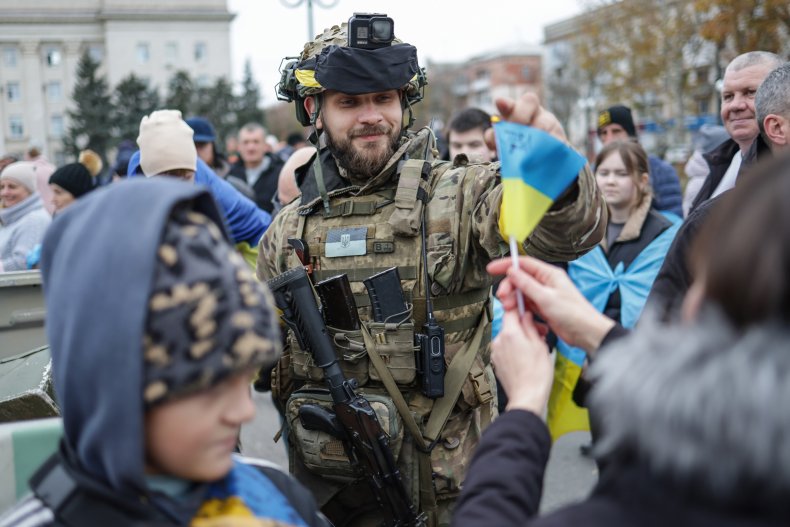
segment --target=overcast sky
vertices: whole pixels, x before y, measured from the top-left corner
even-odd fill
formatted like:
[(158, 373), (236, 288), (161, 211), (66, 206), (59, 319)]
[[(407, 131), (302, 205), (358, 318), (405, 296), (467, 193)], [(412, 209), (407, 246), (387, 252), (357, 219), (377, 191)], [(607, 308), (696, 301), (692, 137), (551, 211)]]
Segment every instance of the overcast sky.
[[(581, 11), (580, 0), (313, 0), (314, 29), (317, 34), (327, 27), (345, 21), (355, 12), (383, 12), (395, 19), (395, 36), (418, 47), (420, 62), (424, 65), (428, 59), (441, 62), (462, 61), (482, 53), (518, 43), (541, 44), (544, 25), (575, 15)], [(283, 2), (294, 4), (300, 0), (228, 0), (229, 10), (237, 15), (231, 26), (232, 69), (235, 81), (241, 81), (245, 59), (250, 59), (255, 77), (260, 85), (264, 105), (275, 103), (274, 86), (280, 78), (277, 72), (282, 57), (299, 54), (307, 38), (307, 0), (302, 0), (300, 7), (287, 7)], [(318, 6), (318, 1), (324, 4), (332, 2), (334, 6), (328, 9)]]

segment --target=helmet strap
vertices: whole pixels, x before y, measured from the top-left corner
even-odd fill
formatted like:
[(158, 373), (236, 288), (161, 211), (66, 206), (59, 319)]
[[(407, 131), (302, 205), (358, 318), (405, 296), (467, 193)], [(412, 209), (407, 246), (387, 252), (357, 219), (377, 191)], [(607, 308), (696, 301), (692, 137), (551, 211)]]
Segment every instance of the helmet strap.
[(415, 124), (415, 119), (412, 107), (409, 101), (408, 95), (403, 90), (401, 93), (401, 100), (402, 110), (404, 113), (408, 113), (405, 126), (402, 126), (402, 135), (404, 135), (408, 129), (410, 129)]
[(323, 203), (325, 215), (331, 211), (330, 207), (328, 194), (324, 180), (322, 167), (320, 157), (320, 136), (323, 130), (317, 128), (317, 119), (320, 114), (322, 97), (318, 94), (312, 96), (314, 104), (314, 108), (310, 115), (310, 121), (313, 131), (308, 140), (316, 150), (316, 154), (312, 165), (317, 187)]

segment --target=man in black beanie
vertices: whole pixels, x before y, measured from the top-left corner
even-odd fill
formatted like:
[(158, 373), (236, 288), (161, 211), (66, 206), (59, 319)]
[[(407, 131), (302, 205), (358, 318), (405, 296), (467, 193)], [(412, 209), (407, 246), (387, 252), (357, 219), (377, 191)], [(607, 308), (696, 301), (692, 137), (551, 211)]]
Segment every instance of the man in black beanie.
[[(654, 193), (654, 205), (657, 210), (671, 212), (682, 218), (682, 195), (678, 175), (672, 166), (654, 155), (649, 155), (649, 181)], [(600, 112), (598, 118), (598, 136), (603, 145), (615, 140), (638, 140), (636, 129), (630, 108), (623, 105), (614, 105)]]

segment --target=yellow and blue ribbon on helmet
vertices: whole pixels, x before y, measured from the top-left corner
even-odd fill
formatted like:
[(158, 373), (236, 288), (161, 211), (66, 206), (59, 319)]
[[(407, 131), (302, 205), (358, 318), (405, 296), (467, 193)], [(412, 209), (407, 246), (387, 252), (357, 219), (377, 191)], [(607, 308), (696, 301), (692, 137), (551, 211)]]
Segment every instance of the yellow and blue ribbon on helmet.
[(300, 84), (308, 88), (323, 88), (319, 82), (315, 78), (315, 70), (311, 69), (298, 69), (298, 67), (295, 71), (295, 76), (299, 84)]

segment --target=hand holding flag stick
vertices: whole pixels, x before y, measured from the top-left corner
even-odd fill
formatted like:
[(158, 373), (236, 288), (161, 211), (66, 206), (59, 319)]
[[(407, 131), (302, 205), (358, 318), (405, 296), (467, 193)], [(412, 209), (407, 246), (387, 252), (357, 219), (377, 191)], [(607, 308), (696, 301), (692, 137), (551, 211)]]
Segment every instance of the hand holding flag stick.
[[(576, 178), (586, 161), (582, 156), (562, 141), (552, 129), (553, 135), (527, 125), (503, 121), (495, 117), (492, 121), (501, 170), (503, 193), (499, 226), (502, 233), (508, 240), (514, 268), (518, 268), (519, 245), (527, 239), (554, 202)], [(522, 318), (525, 313), (524, 297), (517, 291), (518, 310)], [(532, 118), (537, 121), (543, 109), (538, 109)]]

